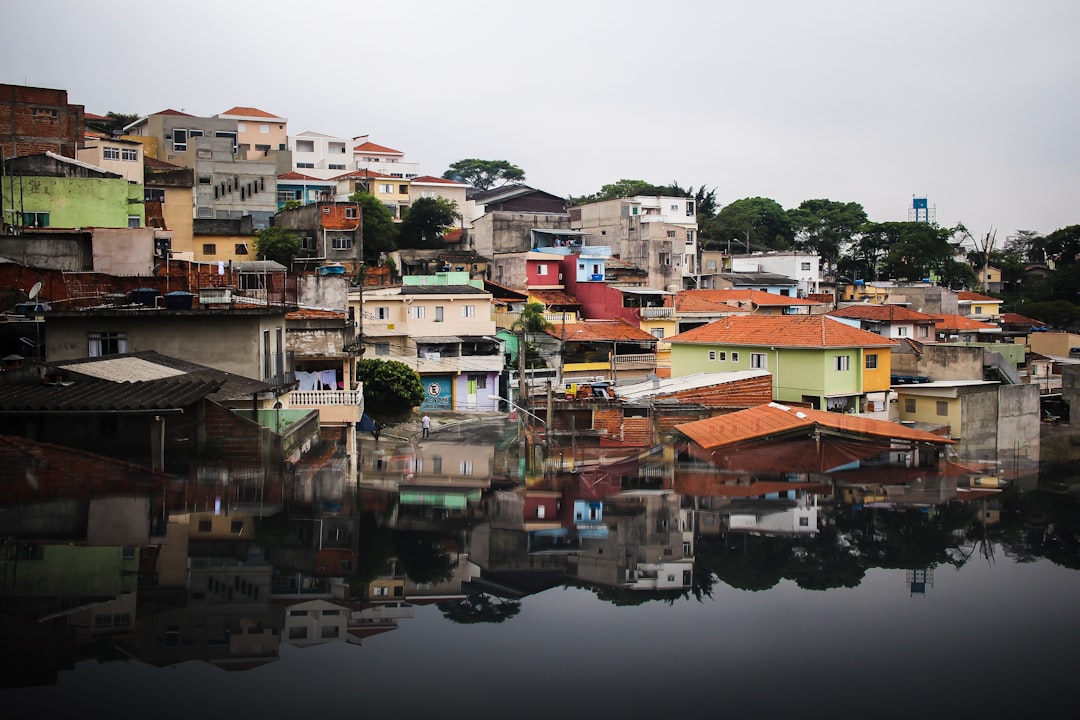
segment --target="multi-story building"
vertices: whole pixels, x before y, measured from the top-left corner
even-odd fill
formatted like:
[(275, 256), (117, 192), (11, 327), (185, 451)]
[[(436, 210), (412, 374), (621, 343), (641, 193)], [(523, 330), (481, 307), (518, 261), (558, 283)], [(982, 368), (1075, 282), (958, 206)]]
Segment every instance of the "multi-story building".
[(350, 139), (322, 134), (316, 132), (308, 131), (295, 136), (289, 136), (287, 142), (292, 154), (292, 170), (307, 176), (322, 180), (328, 180), (339, 176), (351, 170)]
[(287, 119), (283, 118), (253, 107), (235, 107), (215, 116), (217, 117), (236, 121), (238, 150), (241, 157), (252, 160), (271, 157), (272, 153), (285, 152), (288, 146)]
[(731, 272), (736, 273), (772, 273), (792, 280), (797, 297), (806, 298), (819, 292), (819, 287), (822, 280), (819, 256), (811, 253), (793, 252), (769, 252), (750, 255), (738, 255), (731, 257)]
[(649, 271), (648, 286), (673, 290), (695, 286), (700, 270), (698, 266), (696, 206), (694, 198), (654, 196), (638, 196), (590, 203), (571, 208), (572, 228), (586, 232), (598, 243), (610, 246), (615, 256)]
[(77, 150), (82, 143), (85, 131), (84, 106), (69, 104), (66, 90), (50, 89), (20, 85), (0, 84), (0, 157), (6, 158), (50, 152), (66, 157), (75, 158)]
[(251, 215), (256, 229), (264, 228), (278, 208), (276, 188), (278, 169), (274, 158), (246, 159), (239, 152), (238, 120), (226, 117), (198, 117), (173, 110), (166, 110), (140, 119), (125, 128), (129, 138), (144, 143), (146, 156), (191, 168), (195, 176), (195, 193), (193, 217), (199, 219), (229, 219)]
[(401, 361), (418, 372), (425, 387), (425, 399), (420, 407), (433, 410), (495, 410), (498, 404), (488, 396), (498, 394), (498, 378), (503, 369), (502, 345), (495, 337), (496, 328), (492, 315), (492, 294), (479, 287), (479, 281), (470, 281), (467, 272), (450, 272), (427, 276), (406, 276), (403, 286), (367, 290), (350, 294), (350, 303), (357, 308), (362, 301), (363, 332), (366, 358)]
[(419, 164), (406, 162), (403, 152), (370, 142), (367, 135), (352, 138), (354, 146), (352, 152), (353, 165), (351, 169), (372, 171), (396, 179), (410, 180), (419, 176), (420, 172)]
[(285, 209), (278, 212), (274, 220), (274, 225), (295, 231), (302, 239), (302, 254), (294, 260), (294, 266), (314, 270), (320, 265), (339, 263), (345, 266), (345, 275), (354, 276), (359, 270), (363, 260), (363, 246), (361, 208), (357, 202), (319, 202), (296, 208)]
[(116, 138), (88, 138), (84, 146), (78, 149), (76, 156), (78, 160), (122, 176), (129, 182), (139, 185), (144, 185), (143, 145), (138, 142)]

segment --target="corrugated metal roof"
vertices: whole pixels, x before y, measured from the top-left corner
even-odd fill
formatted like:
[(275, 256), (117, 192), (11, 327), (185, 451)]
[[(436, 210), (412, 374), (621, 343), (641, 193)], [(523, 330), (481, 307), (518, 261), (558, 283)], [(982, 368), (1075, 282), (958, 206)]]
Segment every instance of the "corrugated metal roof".
[(179, 376), (186, 373), (178, 369), (149, 361), (140, 357), (128, 356), (119, 356), (115, 357), (104, 357), (95, 362), (86, 362), (74, 364), (62, 364), (58, 367), (88, 376), (120, 383), (141, 382)]

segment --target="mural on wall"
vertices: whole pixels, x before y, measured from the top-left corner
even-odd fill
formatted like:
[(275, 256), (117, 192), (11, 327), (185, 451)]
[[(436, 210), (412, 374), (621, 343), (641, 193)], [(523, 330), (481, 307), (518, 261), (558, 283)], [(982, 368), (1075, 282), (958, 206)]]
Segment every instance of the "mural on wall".
[(452, 378), (448, 376), (429, 376), (422, 379), (425, 386), (425, 397), (421, 405), (421, 410), (452, 410)]

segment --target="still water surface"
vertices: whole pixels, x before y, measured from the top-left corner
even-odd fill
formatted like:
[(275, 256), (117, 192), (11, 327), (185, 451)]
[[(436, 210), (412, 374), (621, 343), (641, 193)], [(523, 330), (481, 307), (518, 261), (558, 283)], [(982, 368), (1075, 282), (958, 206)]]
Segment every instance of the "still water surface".
[[(361, 476), (342, 493), (253, 522), (255, 541), (199, 539), (199, 513), (189, 518), (185, 583), (170, 589), (162, 553), (154, 585), (143, 557), (138, 572), (119, 577), (117, 597), (74, 597), (70, 583), (42, 571), (37, 591), (28, 587), (35, 562), (48, 563), (49, 552), (25, 550), (19, 582), (5, 563), (3, 682), (0, 693), (7, 717), (91, 714), (95, 717), (300, 717), (324, 714), (473, 717), (714, 716), (728, 714), (866, 717), (1047, 717), (1073, 714), (1075, 670), (1080, 644), (1077, 498), (1058, 482), (1037, 481), (971, 500), (958, 499), (944, 479), (921, 478), (921, 488), (848, 486), (833, 478), (787, 478), (815, 491), (780, 486), (762, 496), (742, 497), (716, 483), (708, 496), (676, 493), (671, 478), (643, 468), (574, 473), (519, 482), (517, 447), (499, 428), (470, 428), (417, 443), (407, 436), (365, 445)], [(318, 572), (343, 558), (352, 573)], [(67, 598), (34, 596), (60, 588)], [(57, 564), (54, 573), (72, 573), (71, 564)], [(324, 477), (323, 490), (341, 484)]]

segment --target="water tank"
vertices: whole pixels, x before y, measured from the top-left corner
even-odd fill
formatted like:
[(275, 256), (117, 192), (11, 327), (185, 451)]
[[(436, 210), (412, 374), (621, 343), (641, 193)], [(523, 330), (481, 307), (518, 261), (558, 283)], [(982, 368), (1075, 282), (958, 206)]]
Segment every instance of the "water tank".
[(157, 298), (160, 294), (155, 288), (137, 288), (129, 292), (130, 299), (133, 304), (148, 306), (155, 306)]
[(188, 310), (192, 309), (194, 294), (182, 291), (175, 291), (167, 293), (163, 296), (164, 307), (168, 309), (179, 310)]

